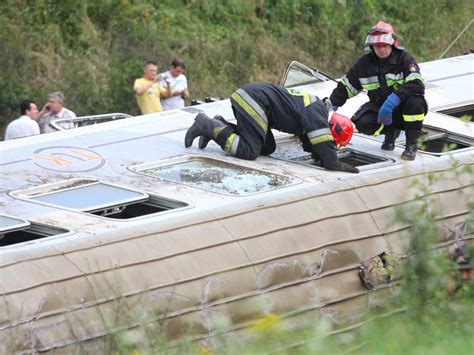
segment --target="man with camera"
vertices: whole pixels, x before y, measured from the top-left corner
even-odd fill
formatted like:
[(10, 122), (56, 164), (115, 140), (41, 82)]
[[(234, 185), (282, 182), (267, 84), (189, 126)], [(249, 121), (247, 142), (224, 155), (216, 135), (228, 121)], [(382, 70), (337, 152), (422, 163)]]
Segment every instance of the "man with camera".
[(160, 81), (163, 79), (161, 75), (157, 75), (157, 66), (156, 62), (150, 60), (145, 63), (143, 78), (136, 79), (134, 83), (134, 91), (136, 95), (137, 102), (143, 115), (163, 111), (160, 98), (172, 97), (171, 88), (169, 83), (167, 83), (165, 88), (160, 85)]

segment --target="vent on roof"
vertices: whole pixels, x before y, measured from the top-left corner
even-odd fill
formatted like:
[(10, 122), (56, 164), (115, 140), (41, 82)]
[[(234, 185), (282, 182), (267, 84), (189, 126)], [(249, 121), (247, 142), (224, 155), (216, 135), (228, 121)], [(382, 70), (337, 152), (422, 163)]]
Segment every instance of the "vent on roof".
[[(321, 161), (313, 159), (310, 153), (303, 151), (301, 145), (297, 139), (292, 139), (290, 138), (277, 142), (277, 150), (271, 155), (273, 157), (296, 163), (310, 166), (321, 167)], [(343, 148), (338, 151), (337, 154), (340, 161), (365, 170), (371, 169), (393, 164), (395, 161), (389, 158), (355, 150), (351, 148)]]
[(153, 196), (143, 192), (93, 180), (74, 179), (67, 181), (33, 188), (12, 193), (13, 197), (23, 198), (52, 206), (81, 211), (100, 216), (117, 219), (128, 219), (183, 207), (188, 206), (186, 203), (157, 196)]
[(272, 190), (276, 188), (300, 182), (299, 180), (243, 166), (212, 158), (200, 156), (187, 156), (154, 163), (148, 163), (130, 167), (132, 171), (150, 176), (167, 180), (210, 191), (241, 196), (261, 192)]
[(24, 242), (35, 240), (55, 235), (67, 233), (68, 230), (35, 223), (28, 222), (28, 221), (3, 215), (0, 215), (0, 247), (3, 247)]

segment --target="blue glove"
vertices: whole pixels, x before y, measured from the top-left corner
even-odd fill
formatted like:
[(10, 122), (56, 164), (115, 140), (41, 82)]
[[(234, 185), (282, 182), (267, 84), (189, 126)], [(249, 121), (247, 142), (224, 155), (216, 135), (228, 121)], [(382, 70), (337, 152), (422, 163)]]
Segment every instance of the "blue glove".
[(377, 120), (378, 123), (381, 124), (387, 125), (387, 126), (392, 124), (392, 118), (393, 110), (400, 104), (401, 100), (398, 95), (394, 92), (390, 94), (384, 102), (379, 110)]
[(332, 106), (332, 110), (335, 111), (337, 111), (338, 107), (339, 106), (334, 105), (330, 105)]

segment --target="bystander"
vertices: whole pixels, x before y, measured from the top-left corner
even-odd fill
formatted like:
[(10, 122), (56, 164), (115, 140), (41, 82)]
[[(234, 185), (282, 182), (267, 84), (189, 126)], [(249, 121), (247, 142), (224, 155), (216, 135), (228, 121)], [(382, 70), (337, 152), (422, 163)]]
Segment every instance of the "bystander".
[[(62, 92), (55, 92), (48, 95), (48, 101), (39, 114), (38, 118), (38, 122), (42, 133), (47, 133), (57, 131), (49, 124), (54, 120), (59, 119), (70, 118), (74, 118), (76, 117), (75, 113), (68, 109), (64, 107), (64, 102), (65, 98)], [(63, 123), (62, 126), (63, 128), (68, 129), (74, 128), (74, 124), (71, 122), (69, 123)]]
[(162, 102), (163, 110), (168, 110), (185, 107), (185, 98), (189, 97), (189, 93), (186, 76), (184, 74), (185, 69), (186, 69), (184, 61), (180, 59), (174, 59), (171, 63), (168, 71), (161, 74), (163, 79), (161, 84), (165, 83), (165, 80), (169, 81), (171, 89), (171, 97), (165, 98)]
[(20, 103), (20, 108), (21, 116), (13, 121), (7, 126), (5, 134), (5, 140), (10, 140), (24, 137), (39, 134), (40, 132), (39, 126), (37, 122), (38, 112), (37, 106), (35, 102), (31, 100), (25, 100)]
[(157, 64), (153, 61), (146, 61), (144, 68), (144, 73), (143, 78), (136, 79), (134, 83), (134, 91), (136, 95), (137, 102), (142, 114), (146, 114), (163, 111), (160, 98), (171, 97), (171, 91), (169, 83), (166, 83), (165, 88), (159, 84), (162, 78), (162, 77), (157, 74)]

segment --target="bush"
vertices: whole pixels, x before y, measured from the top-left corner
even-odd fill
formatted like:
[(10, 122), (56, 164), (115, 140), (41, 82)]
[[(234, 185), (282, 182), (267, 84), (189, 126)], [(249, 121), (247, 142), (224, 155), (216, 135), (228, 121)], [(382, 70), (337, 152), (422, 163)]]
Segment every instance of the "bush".
[[(227, 97), (239, 86), (250, 81), (265, 81), (277, 83), (286, 63), (291, 60), (300, 60), (335, 76), (341, 76), (361, 53), (367, 29), (381, 19), (392, 22), (400, 36), (402, 44), (421, 62), (436, 59), (448, 46), (468, 22), (474, 9), (473, 2), (448, 0), (411, 2), (404, 0), (395, 3), (387, 0), (342, 1), (274, 0), (245, 1), (231, 0), (216, 2), (200, 0), (156, 1), (103, 0), (99, 1), (8, 0), (0, 3), (0, 116), (0, 127), (18, 116), (18, 103), (27, 97), (34, 98), (42, 107), (49, 92), (60, 90), (66, 94), (66, 105), (80, 116), (120, 111), (132, 114), (139, 114), (132, 88), (134, 79), (141, 76), (144, 60), (155, 59), (159, 64), (159, 69), (164, 71), (174, 57), (182, 57), (188, 65), (187, 73), (192, 98), (211, 96)], [(469, 50), (474, 36), (473, 31), (467, 31), (446, 55), (456, 55)]]

